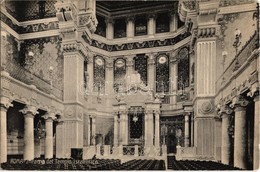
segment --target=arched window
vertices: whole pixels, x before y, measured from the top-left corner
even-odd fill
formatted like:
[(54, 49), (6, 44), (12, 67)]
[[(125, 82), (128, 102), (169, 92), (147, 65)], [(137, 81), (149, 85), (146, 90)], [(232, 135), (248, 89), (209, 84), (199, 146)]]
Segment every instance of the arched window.
[(189, 69), (190, 71), (189, 66), (189, 52), (188, 48), (183, 48), (179, 51), (178, 56), (179, 60), (178, 67), (178, 90), (181, 90), (189, 86)]
[(168, 92), (169, 90), (169, 58), (165, 55), (159, 55), (156, 59), (156, 92)]
[(126, 63), (125, 59), (119, 58), (114, 61), (114, 90), (118, 92), (120, 88), (122, 88), (123, 87), (125, 83), (126, 67)]
[(105, 89), (105, 62), (104, 58), (100, 56), (96, 56), (94, 59), (94, 64), (93, 62), (94, 66), (94, 92), (103, 93), (104, 93)]

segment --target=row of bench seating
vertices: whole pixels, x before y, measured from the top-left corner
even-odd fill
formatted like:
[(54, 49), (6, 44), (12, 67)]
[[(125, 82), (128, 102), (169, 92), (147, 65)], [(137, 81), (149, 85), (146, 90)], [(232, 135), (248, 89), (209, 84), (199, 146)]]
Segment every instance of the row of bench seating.
[(120, 170), (165, 170), (165, 164), (163, 160), (145, 160), (135, 159), (124, 163), (120, 166)]
[[(99, 159), (87, 161), (84, 161), (84, 163), (60, 163), (42, 164), (34, 163), (34, 161), (37, 162), (38, 160), (39, 159), (28, 162), (30, 161), (25, 161), (21, 163), (11, 163), (10, 161), (5, 163), (3, 163), (1, 164), (1, 168), (7, 170), (112, 170), (117, 169), (120, 167), (121, 161), (118, 159)], [(57, 159), (60, 160), (73, 160), (71, 159)]]
[(169, 156), (168, 159), (168, 169), (179, 170), (241, 170), (241, 169), (228, 165), (223, 164), (221, 163), (210, 161), (206, 161), (188, 160), (183, 160), (177, 161), (174, 156)]

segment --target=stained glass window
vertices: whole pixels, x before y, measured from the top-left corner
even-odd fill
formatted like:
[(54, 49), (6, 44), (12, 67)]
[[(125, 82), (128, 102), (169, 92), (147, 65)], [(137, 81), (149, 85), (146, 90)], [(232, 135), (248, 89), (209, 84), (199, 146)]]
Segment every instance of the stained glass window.
[(168, 92), (169, 90), (169, 61), (167, 56), (165, 55), (161, 55), (156, 58), (156, 92)]
[(136, 71), (140, 74), (142, 82), (146, 85), (147, 85), (147, 56), (146, 58), (145, 54), (140, 54), (138, 55), (134, 58), (135, 62), (135, 71)]
[(185, 88), (189, 86), (189, 69), (190, 71), (189, 66), (189, 52), (188, 48), (184, 48), (180, 50), (178, 54), (179, 59), (178, 68), (178, 90), (184, 89)]
[(118, 91), (119, 88), (124, 86), (126, 71), (126, 61), (124, 59), (120, 58), (114, 61), (114, 87), (115, 91)]
[(94, 59), (94, 64), (93, 62), (94, 66), (94, 90), (95, 92), (104, 93), (105, 89), (105, 62), (104, 58), (100, 56), (96, 56)]

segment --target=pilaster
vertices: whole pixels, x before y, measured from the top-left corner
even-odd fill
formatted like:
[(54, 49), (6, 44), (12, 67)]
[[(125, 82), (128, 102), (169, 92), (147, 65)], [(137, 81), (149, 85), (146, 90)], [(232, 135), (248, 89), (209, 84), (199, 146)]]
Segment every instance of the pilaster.
[(145, 55), (148, 56), (148, 86), (151, 90), (155, 91), (156, 81), (155, 72), (156, 74), (155, 61), (155, 53), (149, 53)]

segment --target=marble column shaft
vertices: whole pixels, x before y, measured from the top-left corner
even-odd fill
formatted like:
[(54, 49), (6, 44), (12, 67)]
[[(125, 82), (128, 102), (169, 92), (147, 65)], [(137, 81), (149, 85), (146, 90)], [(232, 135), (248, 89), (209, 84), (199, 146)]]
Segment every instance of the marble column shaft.
[(116, 113), (114, 116), (114, 146), (118, 146), (118, 117)]
[(148, 18), (148, 28), (147, 26), (148, 30), (148, 35), (154, 35), (155, 33), (156, 28), (156, 24), (155, 15), (150, 15)]
[(106, 38), (109, 39), (113, 39), (114, 37), (114, 24), (113, 20), (111, 20), (107, 19), (106, 22)]
[(131, 38), (134, 37), (134, 18), (132, 17), (128, 17), (126, 21), (127, 22), (127, 26), (126, 30), (127, 34), (127, 38)]
[(150, 89), (155, 90), (155, 81), (156, 83), (155, 70), (156, 70), (155, 67), (155, 58), (153, 53), (150, 53), (146, 55), (149, 57), (148, 62), (148, 86)]
[(179, 14), (175, 13), (172, 13), (170, 16), (170, 32), (175, 32), (178, 28), (178, 20), (177, 15)]
[(255, 116), (254, 122), (255, 120), (254, 125), (254, 158), (253, 167), (254, 165), (253, 169), (256, 170), (260, 168), (259, 158), (260, 150), (259, 140), (260, 138), (259, 139), (260, 129), (260, 100), (259, 91), (257, 94), (259, 95), (255, 96), (254, 100), (255, 104), (254, 107), (255, 105), (255, 111), (254, 118)]
[(247, 152), (246, 146), (247, 148), (247, 142), (246, 123), (246, 109), (245, 107), (237, 106), (235, 109), (235, 129), (234, 148), (234, 166), (237, 167), (244, 169), (248, 168), (247, 167), (247, 160), (246, 156)]
[(53, 158), (53, 119), (50, 117), (48, 117), (45, 121), (46, 132), (45, 143), (45, 158), (49, 159)]
[(184, 143), (185, 147), (189, 147), (190, 138), (189, 131), (189, 116), (190, 118), (189, 113), (188, 113), (186, 114), (185, 115), (185, 142)]
[(14, 106), (9, 102), (5, 104), (1, 104), (3, 103), (1, 101), (0, 114), (1, 112), (0, 121), (1, 136), (0, 139), (1, 137), (0, 144), (0, 163), (8, 162), (7, 161), (7, 111), (10, 106)]
[(222, 137), (221, 154), (221, 161), (223, 164), (227, 164), (227, 165), (229, 164), (230, 154), (231, 149), (230, 146), (231, 146), (230, 143), (230, 139), (228, 131), (228, 128), (230, 124), (230, 115), (226, 114), (227, 113), (222, 113)]
[(160, 116), (159, 112), (156, 112), (155, 115), (155, 146), (158, 147), (160, 146)]

